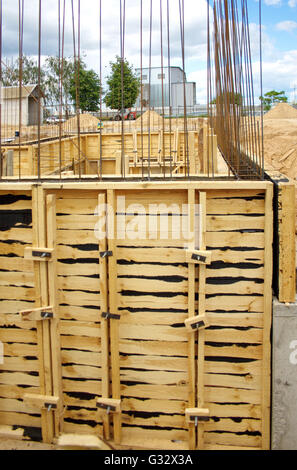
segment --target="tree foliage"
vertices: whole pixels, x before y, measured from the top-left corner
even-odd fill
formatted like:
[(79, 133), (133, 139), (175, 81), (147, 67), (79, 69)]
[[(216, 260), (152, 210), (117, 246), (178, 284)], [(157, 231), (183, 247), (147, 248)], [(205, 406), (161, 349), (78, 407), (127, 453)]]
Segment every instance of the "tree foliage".
[(243, 101), (243, 98), (241, 94), (240, 93), (236, 93), (228, 92), (227, 93), (222, 95), (218, 95), (217, 97), (212, 100), (211, 104), (215, 104), (219, 103), (220, 104), (224, 104), (227, 98), (227, 102), (231, 104), (240, 105), (238, 106), (242, 105)]
[[(122, 109), (122, 103), (124, 109), (133, 107), (139, 94), (140, 88), (140, 82), (134, 71), (132, 65), (131, 67), (126, 59), (123, 60), (117, 56), (115, 62), (110, 62), (111, 72), (107, 79), (108, 89), (104, 98), (104, 102), (109, 108), (118, 110), (118, 111)], [(123, 97), (122, 94), (122, 76), (123, 78)]]
[(263, 104), (263, 106), (265, 111), (269, 111), (274, 103), (288, 102), (288, 98), (285, 95), (285, 91), (280, 91), (280, 92), (273, 90), (268, 92), (263, 96), (258, 97)]
[[(45, 60), (41, 67), (40, 74), (40, 78), (41, 88), (45, 96), (45, 102), (46, 106), (58, 106), (61, 100), (60, 77), (62, 73), (62, 101), (65, 114), (70, 112), (70, 104), (76, 103), (76, 73), (78, 62), (75, 64), (73, 57), (63, 58), (63, 61), (55, 56), (48, 56)], [(81, 59), (79, 65), (79, 76), (80, 74), (79, 87), (80, 108), (84, 111), (97, 111), (99, 107), (100, 93), (101, 90), (99, 76), (92, 70), (87, 70), (86, 65)], [(2, 80), (3, 86), (19, 86), (20, 74), (19, 59), (4, 62), (2, 74)], [(22, 60), (22, 85), (37, 84), (39, 76), (38, 64), (36, 60), (25, 55)]]
[[(19, 86), (20, 68), (20, 59), (13, 60), (13, 58), (9, 64), (8, 60), (3, 62), (2, 71), (2, 82), (3, 86)], [(24, 56), (22, 60), (22, 82), (24, 86), (31, 84), (38, 84), (38, 76), (39, 74), (37, 61), (30, 57)], [(40, 76), (42, 85), (44, 84), (45, 78), (45, 73), (43, 69), (41, 69)]]
[[(94, 70), (87, 70), (84, 62), (80, 60), (80, 62), (76, 69), (72, 74), (70, 78), (70, 87), (69, 92), (74, 103), (75, 103), (76, 108), (79, 104), (79, 108), (84, 112), (96, 112), (99, 110), (99, 106), (101, 90), (100, 78), (95, 72)], [(77, 104), (77, 97), (79, 102)]]
[(43, 82), (45, 97), (46, 95), (46, 102), (48, 106), (53, 106), (61, 102), (60, 91), (60, 74), (62, 74), (62, 102), (67, 113), (70, 101), (72, 101), (70, 93), (71, 83), (71, 78), (74, 73), (74, 63), (73, 58), (63, 58), (63, 61), (59, 59), (59, 57), (54, 56), (50, 56), (46, 58), (43, 70), (45, 77), (44, 84)]

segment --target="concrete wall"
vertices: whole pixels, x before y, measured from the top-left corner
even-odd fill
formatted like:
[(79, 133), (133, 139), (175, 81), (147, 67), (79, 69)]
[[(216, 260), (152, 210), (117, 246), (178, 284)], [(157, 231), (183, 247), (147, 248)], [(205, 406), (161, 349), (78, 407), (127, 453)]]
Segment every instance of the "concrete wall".
[(273, 351), (272, 382), (272, 450), (297, 450), (297, 303), (291, 304), (281, 304), (277, 301), (274, 301), (273, 316)]

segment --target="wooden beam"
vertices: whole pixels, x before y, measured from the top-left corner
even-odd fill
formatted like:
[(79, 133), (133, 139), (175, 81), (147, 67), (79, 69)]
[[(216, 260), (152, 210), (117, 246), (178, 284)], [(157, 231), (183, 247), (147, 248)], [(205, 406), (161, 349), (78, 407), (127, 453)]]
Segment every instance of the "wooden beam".
[[(194, 408), (196, 405), (196, 371), (195, 348), (196, 333), (191, 333), (188, 337), (188, 347), (189, 381), (189, 387), (188, 408)], [(188, 268), (188, 318), (191, 318), (195, 316), (195, 282), (196, 265), (190, 262), (189, 261)], [(195, 190), (189, 190), (188, 193), (188, 226), (189, 234), (194, 234), (196, 229), (195, 224)], [(195, 423), (188, 423), (189, 427), (189, 450), (196, 450), (196, 434)], [(191, 250), (195, 250), (195, 241), (194, 236), (190, 241), (188, 248)]]
[[(205, 329), (200, 329), (198, 336), (198, 362), (197, 385), (197, 400), (198, 408), (205, 409), (205, 333)], [(206, 192), (199, 192), (200, 228), (200, 240), (199, 249), (203, 251), (206, 249)], [(206, 308), (206, 264), (199, 264), (199, 295), (198, 308), (199, 316), (204, 316)], [(198, 450), (204, 450), (204, 423), (200, 421), (198, 424)]]
[(62, 362), (61, 355), (60, 332), (60, 321), (58, 297), (57, 278), (56, 236), (56, 196), (51, 194), (46, 196), (47, 235), (47, 244), (48, 248), (53, 250), (53, 255), (51, 260), (48, 264), (48, 284), (49, 300), (53, 307), (55, 313), (54, 318), (49, 321), (50, 336), (52, 372), (52, 385), (53, 395), (59, 398), (59, 405), (54, 413), (54, 422), (55, 426), (54, 435), (57, 436), (63, 431), (63, 400), (62, 377)]
[(296, 207), (295, 200), (295, 183), (280, 183), (278, 187), (278, 216), (279, 238), (279, 283), (278, 296), (280, 302), (295, 302), (296, 298), (296, 257), (295, 234)]
[[(114, 315), (118, 315), (118, 308), (117, 275), (116, 228), (116, 209), (115, 192), (112, 190), (107, 190), (107, 204), (112, 210), (108, 217), (108, 250), (113, 253), (109, 260), (108, 284), (109, 290), (109, 305), (110, 313)], [(120, 386), (120, 366), (119, 343), (119, 320), (115, 319), (110, 319), (110, 338), (112, 377), (112, 398), (118, 401), (121, 397)], [(113, 418), (114, 430), (114, 440), (116, 444), (120, 444), (121, 440), (121, 414), (114, 414)]]
[[(44, 351), (45, 346), (49, 348), (49, 333), (43, 329), (43, 322), (36, 322), (38, 348), (39, 370), (40, 392), (43, 395), (52, 395), (51, 384), (51, 379), (49, 357)], [(45, 225), (45, 220), (44, 213), (45, 208), (43, 195), (41, 194), (42, 188), (39, 186), (33, 186), (32, 191), (32, 215), (33, 237), (32, 243), (37, 246), (42, 242), (44, 247), (46, 242)], [(46, 292), (45, 283), (47, 283), (46, 271), (40, 269), (43, 265), (46, 269), (46, 264), (38, 261), (34, 261), (34, 280), (36, 296), (35, 307), (40, 308), (48, 305), (48, 298)], [(52, 442), (54, 432), (53, 425), (53, 417), (52, 413), (45, 410), (41, 410), (41, 428), (43, 442), (48, 443)], [(50, 387), (50, 393), (47, 392)]]
[(270, 450), (270, 413), (271, 387), (270, 383), (271, 379), (271, 340), (272, 304), (272, 286), (273, 258), (272, 254), (273, 232), (273, 187), (271, 183), (266, 190), (265, 203), (265, 241), (264, 264), (264, 308), (263, 331), (263, 352), (262, 383), (262, 450)]
[[(101, 317), (101, 346), (102, 362), (101, 366), (102, 370), (102, 390), (101, 392), (102, 398), (110, 398), (110, 383), (109, 360), (109, 321)], [(100, 274), (100, 301), (101, 313), (107, 312), (109, 308), (108, 293), (108, 276), (107, 272), (108, 268), (108, 258), (104, 256), (99, 256)], [(101, 217), (105, 219), (105, 225), (102, 230), (105, 230), (105, 236), (99, 242), (99, 252), (107, 252), (107, 225), (106, 202), (107, 202), (106, 193), (100, 193), (98, 199), (98, 205), (101, 212)], [(110, 424), (109, 415), (105, 414), (102, 416), (103, 424), (103, 430), (105, 439), (110, 440)]]

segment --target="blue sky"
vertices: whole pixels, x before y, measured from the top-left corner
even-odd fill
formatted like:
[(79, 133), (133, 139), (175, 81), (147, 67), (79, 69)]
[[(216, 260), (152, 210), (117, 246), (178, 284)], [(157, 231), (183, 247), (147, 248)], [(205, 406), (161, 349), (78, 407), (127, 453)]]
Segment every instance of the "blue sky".
[[(264, 91), (272, 88), (285, 90), (290, 100), (294, 100), (294, 87), (296, 87), (295, 94), (295, 100), (297, 100), (297, 0), (262, 0), (262, 21), (265, 40), (270, 48), (267, 52), (263, 46), (263, 75)], [(258, 3), (253, 0), (248, 2), (250, 4), (251, 16), (257, 14), (258, 7)]]
[[(274, 89), (285, 90), (290, 100), (294, 98), (294, 84), (297, 88), (297, 0), (262, 0), (263, 46), (263, 78), (264, 92)], [(188, 80), (197, 82), (197, 102), (206, 103), (207, 87), (206, 60), (207, 20), (207, 0), (184, 0), (185, 4), (186, 69)], [(81, 0), (81, 49), (86, 55), (86, 63), (98, 72), (99, 68), (99, 0)], [(103, 74), (108, 74), (109, 62), (114, 59), (116, 54), (120, 55), (119, 16), (119, 0), (102, 0)], [(139, 67), (140, 59), (140, 37), (139, 32), (140, 10), (140, 0), (126, 0), (126, 17), (125, 56), (135, 68)], [(57, 12), (58, 0), (42, 0), (42, 55), (56, 55), (58, 50)], [(18, 56), (18, 0), (3, 0), (3, 57)], [(38, 41), (38, 8), (39, 0), (24, 0), (25, 9), (24, 16), (24, 54), (36, 57)], [(259, 0), (247, 0), (249, 13), (254, 72), (255, 97), (260, 95), (259, 65)], [(171, 64), (181, 66), (180, 28), (179, 17), (179, 0), (170, 0)], [(160, 66), (160, 0), (153, 0), (153, 21), (152, 66)], [(143, 0), (144, 15), (143, 13), (143, 65), (148, 67), (149, 33), (149, 0)], [(73, 55), (73, 48), (71, 22), (70, 0), (66, 0), (67, 10), (65, 45), (65, 55)], [(163, 0), (163, 19), (164, 63), (167, 64), (166, 8), (167, 0)], [(77, 11), (77, 0), (74, 0), (75, 11)], [(297, 89), (295, 95), (297, 101)]]

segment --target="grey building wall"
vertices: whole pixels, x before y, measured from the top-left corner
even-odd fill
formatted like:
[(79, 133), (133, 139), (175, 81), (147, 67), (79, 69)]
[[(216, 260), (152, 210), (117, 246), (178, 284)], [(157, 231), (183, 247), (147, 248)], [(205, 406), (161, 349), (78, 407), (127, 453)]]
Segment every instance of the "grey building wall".
[(183, 107), (184, 105), (184, 94), (186, 98), (186, 105), (189, 106), (194, 106), (196, 103), (196, 83), (192, 82), (188, 82), (186, 83), (185, 84), (185, 91), (184, 88), (184, 84), (182, 83), (173, 83), (172, 86), (172, 96), (171, 100), (173, 108), (174, 107)]
[[(142, 78), (143, 88), (142, 92), (143, 98), (143, 107), (161, 108), (163, 106), (168, 107), (170, 104), (173, 109), (184, 105), (184, 88), (183, 84), (186, 79), (186, 75), (182, 69), (178, 67), (171, 67), (169, 72), (168, 68), (164, 66), (163, 73), (161, 68), (151, 68), (151, 73), (148, 68), (143, 69), (142, 74)], [(192, 83), (186, 82), (186, 94), (187, 106), (194, 106), (196, 103), (196, 83), (190, 82)], [(141, 97), (139, 96), (136, 103), (137, 108), (141, 108)], [(136, 72), (140, 78), (141, 73), (141, 69), (137, 69)], [(169, 91), (169, 82), (171, 86), (171, 97)], [(170, 72), (170, 82), (169, 79), (169, 74)]]

